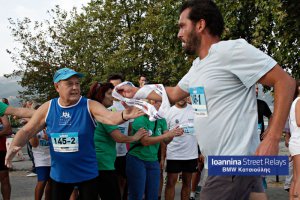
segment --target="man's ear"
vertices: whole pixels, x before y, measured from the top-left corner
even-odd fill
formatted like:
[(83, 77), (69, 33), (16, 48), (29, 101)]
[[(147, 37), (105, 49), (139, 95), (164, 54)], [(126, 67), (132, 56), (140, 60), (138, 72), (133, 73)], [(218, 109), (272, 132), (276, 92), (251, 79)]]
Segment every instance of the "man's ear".
[(206, 25), (206, 21), (204, 19), (200, 19), (196, 24), (196, 31), (200, 33), (203, 32), (204, 28), (205, 30)]
[(59, 85), (58, 87), (59, 83), (54, 83), (55, 90), (58, 92), (59, 92)]

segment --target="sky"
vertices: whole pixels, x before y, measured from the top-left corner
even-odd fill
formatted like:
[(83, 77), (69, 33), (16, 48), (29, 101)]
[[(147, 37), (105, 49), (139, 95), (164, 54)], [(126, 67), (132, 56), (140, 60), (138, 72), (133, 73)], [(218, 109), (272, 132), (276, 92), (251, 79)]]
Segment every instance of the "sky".
[(9, 25), (8, 18), (12, 18), (14, 21), (18, 19), (22, 20), (23, 18), (27, 17), (33, 21), (44, 21), (45, 19), (49, 19), (49, 14), (48, 16), (47, 11), (55, 7), (55, 5), (59, 5), (62, 9), (66, 10), (70, 10), (74, 7), (80, 8), (85, 5), (91, 0), (0, 0), (0, 39), (1, 43), (0, 48), (0, 78), (4, 74), (12, 73), (14, 69), (18, 69), (15, 65), (11, 60), (9, 55), (6, 51), (6, 49), (11, 50), (19, 44), (14, 42), (12, 37), (11, 32), (8, 27)]

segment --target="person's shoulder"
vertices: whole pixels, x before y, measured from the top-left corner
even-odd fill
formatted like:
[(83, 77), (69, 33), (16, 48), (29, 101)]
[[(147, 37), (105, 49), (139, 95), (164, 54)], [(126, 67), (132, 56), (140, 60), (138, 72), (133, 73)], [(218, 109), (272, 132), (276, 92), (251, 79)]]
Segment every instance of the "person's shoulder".
[(234, 40), (224, 40), (217, 43), (216, 46), (217, 47), (220, 49), (229, 49), (241, 46), (249, 45), (249, 43), (244, 39), (236, 39)]

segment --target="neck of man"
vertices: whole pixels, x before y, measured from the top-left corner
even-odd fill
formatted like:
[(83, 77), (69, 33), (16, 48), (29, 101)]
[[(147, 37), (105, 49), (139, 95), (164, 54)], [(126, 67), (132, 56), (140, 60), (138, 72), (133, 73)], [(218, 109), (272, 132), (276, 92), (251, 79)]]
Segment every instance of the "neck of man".
[(218, 43), (220, 40), (221, 39), (217, 36), (213, 36), (209, 34), (207, 34), (202, 37), (200, 46), (198, 51), (198, 55), (200, 59), (204, 59), (208, 54), (209, 50), (210, 49), (212, 45)]
[(80, 98), (76, 100), (68, 100), (62, 99), (60, 96), (59, 100), (59, 104), (62, 106), (66, 107), (74, 105), (80, 100)]

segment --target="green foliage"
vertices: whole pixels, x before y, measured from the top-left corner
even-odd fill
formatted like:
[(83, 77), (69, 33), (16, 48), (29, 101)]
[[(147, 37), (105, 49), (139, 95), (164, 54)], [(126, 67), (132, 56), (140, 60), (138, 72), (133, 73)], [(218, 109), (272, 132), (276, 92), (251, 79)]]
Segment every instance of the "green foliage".
[[(21, 84), (26, 90), (20, 94), (23, 99), (34, 96), (40, 103), (57, 96), (52, 83), (52, 76), (57, 69), (63, 67), (70, 67), (85, 74), (82, 80), (82, 90), (85, 95), (92, 81), (105, 81), (111, 73), (122, 73), (126, 79), (135, 82), (140, 74), (145, 74), (152, 83), (162, 83), (166, 85), (175, 85), (190, 67), (192, 59), (185, 56), (182, 50), (181, 45), (177, 38), (179, 10), (182, 1), (163, 0), (92, 0), (79, 15), (76, 9), (68, 13), (62, 10), (57, 6), (49, 12), (51, 18), (43, 22), (32, 22), (26, 18), (22, 21), (10, 21), (12, 34), (16, 41), (20, 43), (21, 47), (8, 51), (11, 55), (13, 61), (18, 65), (19, 69), (9, 76), (22, 76)], [(300, 78), (299, 57), (300, 21), (299, 5), (297, 0), (279, 0), (269, 1), (265, 0), (231, 1), (215, 0), (224, 16), (226, 28), (222, 39), (229, 39), (244, 38), (249, 42), (275, 58), (281, 66), (296, 77)]]
[(223, 14), (226, 27), (223, 37), (226, 39), (230, 39), (245, 38), (250, 43), (274, 58), (284, 69), (296, 78), (300, 78), (300, 69), (299, 65), (300, 57), (300, 34), (298, 30), (300, 30), (300, 15), (299, 11), (300, 7), (298, 0), (275, 0), (271, 1), (263, 0), (252, 0), (244, 1), (240, 0), (232, 1), (226, 1), (216, 0), (216, 2), (220, 8), (220, 9)]

